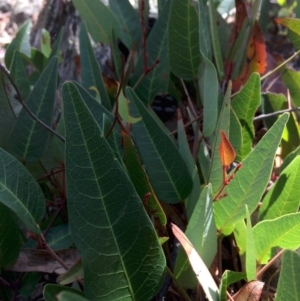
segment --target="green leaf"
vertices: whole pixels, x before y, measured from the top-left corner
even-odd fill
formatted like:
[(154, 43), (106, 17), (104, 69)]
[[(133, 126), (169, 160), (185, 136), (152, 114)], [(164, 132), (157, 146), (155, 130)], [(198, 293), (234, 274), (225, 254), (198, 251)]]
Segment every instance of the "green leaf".
[(64, 224), (54, 227), (52, 227), (48, 232), (46, 238), (46, 240), (49, 246), (53, 250), (59, 250), (66, 249), (70, 248), (73, 243), (73, 238), (72, 238), (70, 229), (68, 224)]
[[(232, 145), (236, 152), (237, 153), (238, 153), (242, 146), (242, 127), (240, 122), (236, 114), (232, 108), (231, 106), (230, 115), (230, 124), (229, 135), (229, 139)], [(241, 161), (238, 155), (237, 156), (235, 159), (236, 162), (240, 162)]]
[(66, 273), (60, 276), (59, 277), (57, 282), (62, 285), (66, 285), (74, 282), (80, 279), (83, 279), (84, 275), (83, 268), (82, 260), (80, 258)]
[[(45, 300), (46, 301), (57, 301), (59, 300), (57, 296), (59, 294), (63, 292), (68, 292), (84, 297), (84, 293), (80, 291), (70, 287), (61, 286), (61, 285), (50, 284), (46, 284), (46, 285), (44, 288), (44, 292), (43, 292)], [(72, 298), (71, 300), (73, 300)]]
[(17, 119), (17, 114), (22, 108), (21, 104), (13, 97), (16, 92), (5, 74), (0, 70), (0, 147), (7, 150), (8, 146), (8, 139), (10, 132), (8, 129), (12, 129)]
[(11, 62), (12, 62), (15, 50), (18, 50), (25, 55), (30, 58), (31, 54), (30, 39), (30, 32), (32, 25), (31, 21), (28, 21), (22, 25), (18, 31), (15, 37), (12, 41), (7, 48), (5, 52), (5, 57), (4, 59), (6, 67), (10, 70), (11, 66)]
[(231, 84), (229, 84), (225, 95), (222, 108), (220, 113), (219, 118), (216, 129), (216, 134), (214, 140), (211, 157), (212, 159), (209, 174), (209, 179), (208, 183), (212, 183), (213, 195), (217, 194), (222, 185), (223, 181), (222, 164), (220, 156), (219, 149), (221, 141), (221, 131), (222, 129), (229, 138), (230, 120), (230, 113), (231, 107), (230, 105), (231, 101), (230, 97), (231, 91)]
[[(9, 141), (9, 148), (12, 154), (24, 162), (31, 162), (39, 159), (45, 150), (50, 132), (40, 124), (35, 121), (23, 108), (10, 134)], [(54, 101), (56, 92), (58, 62), (57, 57), (54, 57), (47, 66), (27, 99), (26, 104), (33, 114), (47, 125), (51, 126), (54, 105)]]
[(109, 44), (111, 40), (111, 35), (112, 29), (117, 37), (119, 37), (120, 27), (119, 23), (117, 19), (110, 9), (101, 1), (89, 0), (72, 0), (73, 4), (78, 11), (82, 20), (86, 22), (88, 30), (91, 36), (96, 43), (101, 42)]
[(285, 125), (289, 117), (289, 114), (283, 114), (269, 131), (265, 135), (260, 141), (255, 148), (245, 159), (242, 163), (242, 168), (237, 172), (225, 191), (223, 192), (228, 194), (219, 201), (214, 203), (214, 209), (217, 228), (221, 230), (233, 224), (237, 221), (246, 217), (245, 206), (247, 204), (250, 214), (254, 211), (264, 192), (270, 177), (273, 167), (273, 162), (277, 148), (280, 142), (282, 133)]
[(65, 27), (62, 27), (59, 32), (58, 36), (57, 36), (53, 46), (49, 57), (47, 63), (49, 63), (54, 56), (58, 56), (59, 60), (60, 63), (62, 59), (61, 58), (60, 48), (63, 36), (64, 28)]
[(262, 205), (259, 211), (259, 220), (264, 220), (273, 219), (282, 216), (286, 214), (293, 213), (298, 211), (300, 201), (299, 196), (299, 190), (298, 185), (300, 182), (300, 156), (297, 156), (282, 172), (279, 178), (268, 192), (263, 200)]
[(254, 138), (255, 134), (254, 132), (253, 121), (254, 116), (260, 104), (260, 76), (256, 73), (252, 73), (249, 79), (243, 88), (233, 100), (231, 105), (239, 120), (241, 124), (242, 128), (242, 147), (238, 153), (239, 160), (243, 160), (251, 151)]
[[(158, 217), (162, 225), (165, 226), (167, 222), (166, 216), (155, 194), (144, 169), (142, 163), (134, 146), (130, 137), (125, 133), (123, 133), (124, 156), (124, 160), (131, 180), (142, 202), (146, 201), (144, 205), (149, 213)], [(150, 193), (149, 197), (146, 196)]]
[(218, 35), (217, 22), (217, 11), (215, 7), (215, 4), (213, 0), (209, 0), (209, 6), (208, 4), (209, 12), (209, 19), (211, 35), (212, 46), (217, 69), (219, 76), (220, 79), (223, 79), (224, 75), (223, 57), (222, 56), (220, 44), (220, 39)]
[(190, 0), (173, 0), (171, 4), (168, 28), (169, 60), (171, 70), (176, 76), (186, 80), (190, 80), (196, 77), (198, 73), (198, 69), (200, 62), (199, 39), (199, 24), (198, 15), (195, 7)]
[[(268, 92), (270, 93), (266, 93), (262, 94), (262, 108), (263, 114), (266, 114), (275, 112), (281, 110), (286, 109), (288, 105), (286, 97), (282, 94), (278, 94), (272, 93)], [(264, 122), (268, 129), (276, 122), (277, 118), (277, 116), (271, 116), (273, 117), (265, 118)]]
[[(213, 213), (211, 189), (211, 185), (206, 185), (202, 191), (192, 215), (189, 221), (185, 234), (193, 245), (207, 267), (209, 268), (217, 252), (217, 232), (214, 220)], [(186, 254), (183, 248), (179, 248), (174, 271), (176, 277), (182, 286), (186, 288), (195, 288), (197, 283), (194, 272), (190, 265)]]
[(89, 300), (77, 294), (70, 292), (64, 291), (60, 293), (57, 296), (57, 300), (60, 301), (71, 301), (69, 300), (76, 301), (87, 301)]
[(0, 230), (1, 228), (0, 235), (0, 269), (7, 267), (14, 264), (14, 263), (18, 257), (21, 247), (21, 241), (19, 233), (19, 229), (16, 224), (14, 220), (11, 212), (8, 207), (0, 203)]
[(192, 190), (192, 180), (184, 161), (180, 155), (178, 150), (172, 140), (156, 122), (142, 102), (138, 98), (134, 92), (130, 87), (126, 87), (126, 95), (130, 102), (129, 104), (131, 115), (135, 117), (142, 117), (142, 121), (132, 124), (133, 139), (146, 170), (153, 188), (158, 198), (162, 201), (169, 203), (176, 203), (186, 198)]
[(193, 183), (193, 187), (191, 192), (187, 198), (185, 199), (185, 203), (187, 219), (190, 220), (190, 218), (198, 201), (201, 189), (200, 186), (200, 182), (198, 170), (193, 157), (190, 150), (185, 131), (183, 120), (179, 118), (178, 123), (178, 141), (179, 151), (187, 167), (189, 172), (192, 177)]
[(300, 155), (300, 146), (297, 148), (287, 156), (286, 157), (284, 160), (283, 164), (280, 167), (280, 173), (293, 161), (296, 157)]
[[(168, 58), (167, 28), (168, 24), (170, 7), (170, 1), (168, 1), (165, 6), (149, 35), (146, 45), (148, 59), (147, 68), (151, 68), (159, 61), (152, 71), (145, 76), (143, 75), (144, 71), (144, 56), (143, 52), (139, 57), (134, 78), (133, 81), (136, 82), (135, 92), (145, 105), (153, 102), (155, 96), (161, 93), (166, 93), (168, 89), (170, 69)], [(141, 81), (139, 79), (143, 77)]]
[(244, 220), (240, 220), (235, 223), (235, 227), (233, 232), (235, 241), (237, 246), (238, 252), (239, 252), (242, 269), (244, 271), (246, 271), (246, 259), (247, 239), (247, 229)]
[(226, 295), (227, 288), (230, 285), (244, 279), (246, 279), (246, 274), (244, 273), (236, 272), (227, 270), (223, 273), (220, 286), (220, 301), (227, 301), (227, 293)]
[(251, 222), (251, 220), (249, 212), (247, 205), (246, 205), (247, 225), (246, 231), (247, 235), (246, 246), (246, 265), (247, 281), (249, 282), (252, 280), (256, 280), (256, 261), (255, 246), (253, 243), (254, 240), (253, 235), (253, 230)]
[(212, 49), (210, 33), (209, 21), (209, 17), (208, 6), (207, 6), (205, 1), (201, 0), (198, 0), (198, 4), (199, 24), (199, 41), (201, 41), (200, 46), (200, 51), (202, 55), (203, 56), (207, 59), (211, 61), (212, 57)]
[(84, 263), (85, 291), (88, 300), (114, 300), (118, 299), (135, 300), (147, 300), (152, 298), (159, 288), (164, 271), (165, 259), (158, 241), (155, 231), (131, 182), (105, 139), (92, 115), (84, 103), (75, 85), (71, 83), (65, 83), (62, 88), (66, 133), (66, 175), (68, 191), (68, 199), (69, 219), (73, 238)]
[(136, 43), (141, 41), (142, 37), (142, 33), (141, 26), (138, 14), (128, 0), (121, 0), (123, 1), (115, 0), (109, 0), (109, 5), (111, 10), (119, 21), (121, 29), (120, 32), (120, 39), (125, 45), (128, 49), (132, 49)]
[(300, 213), (293, 213), (271, 220), (266, 220), (258, 223), (253, 229), (254, 240), (256, 249), (256, 258), (260, 264), (266, 264), (272, 256), (272, 248), (278, 247), (286, 249), (290, 249), (295, 250), (300, 246), (300, 238), (299, 234), (300, 228)]
[(285, 250), (282, 257), (282, 262), (280, 275), (278, 284), (276, 292), (276, 296), (275, 301), (287, 301), (285, 300), (294, 301), (298, 301), (300, 298), (300, 256), (297, 252), (289, 250)]
[(28, 77), (26, 70), (26, 66), (24, 66), (24, 63), (22, 58), (22, 54), (17, 50), (14, 52), (14, 56), (11, 65), (11, 76), (13, 77), (14, 81), (20, 92), (23, 99), (26, 100), (31, 91), (30, 89), (30, 85)]
[(300, 36), (300, 19), (292, 18), (279, 18), (281, 19), (277, 19), (279, 24), (280, 24), (286, 27), (299, 36)]
[(33, 293), (36, 287), (41, 280), (42, 276), (43, 278), (43, 273), (37, 272), (33, 272), (29, 273), (25, 273), (23, 277), (22, 278), (21, 286), (19, 290), (20, 295), (26, 300), (33, 296)]
[(217, 72), (213, 63), (204, 57), (202, 57), (202, 61), (200, 65), (199, 72), (199, 81), (198, 81), (201, 98), (203, 105), (203, 134), (205, 137), (209, 137), (215, 129), (217, 123), (218, 111), (218, 92), (219, 86), (218, 81)]
[(289, 90), (291, 96), (292, 102), (294, 106), (299, 107), (300, 105), (300, 72), (296, 71), (292, 69), (286, 69), (284, 73), (282, 75), (282, 79), (284, 83)]
[(106, 109), (110, 110), (111, 106), (110, 102), (105, 85), (104, 84), (101, 72), (100, 66), (96, 58), (95, 54), (91, 45), (89, 37), (87, 32), (85, 23), (82, 23), (81, 26), (79, 38), (80, 40), (80, 55), (81, 65), (82, 85), (84, 88), (89, 89), (94, 86), (98, 91), (100, 93), (101, 103)]
[(43, 219), (45, 212), (45, 203), (43, 194), (41, 189), (33, 177), (29, 173), (23, 165), (8, 153), (1, 149), (0, 150), (0, 202), (9, 208), (17, 215), (30, 231), (39, 234), (40, 230), (37, 224)]
[(121, 90), (119, 97), (118, 96), (119, 109), (118, 111), (120, 116), (122, 119), (124, 121), (128, 123), (133, 124), (141, 120), (142, 119), (141, 117), (137, 118), (134, 118), (134, 117), (130, 115), (129, 108), (129, 102), (124, 95), (122, 91)]
[(42, 28), (41, 35), (41, 42), (40, 47), (41, 51), (46, 58), (48, 58), (50, 56), (51, 52), (51, 38), (49, 33), (46, 29)]

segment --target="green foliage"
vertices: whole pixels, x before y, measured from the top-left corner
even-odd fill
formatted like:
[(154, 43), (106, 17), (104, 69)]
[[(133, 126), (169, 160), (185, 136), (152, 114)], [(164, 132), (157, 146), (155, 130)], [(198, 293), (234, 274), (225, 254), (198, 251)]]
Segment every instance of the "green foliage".
[[(285, 95), (261, 92), (261, 82), (275, 70), (262, 77), (262, 71), (251, 63), (265, 64), (241, 49), (257, 43), (258, 32), (252, 34), (260, 2), (256, 1), (251, 8), (252, 15), (240, 23), (235, 37), (228, 40), (229, 25), (219, 15), (216, 1), (158, 0), (159, 14), (152, 29), (148, 29), (149, 1), (140, 1), (138, 11), (126, 0), (110, 0), (108, 5), (92, 0), (72, 0), (82, 20), (79, 37), (80, 61), (80, 82), (70, 81), (61, 84), (58, 69), (63, 57), (59, 51), (63, 36), (62, 29), (53, 45), (46, 29), (39, 49), (31, 48), (29, 41), (30, 21), (24, 24), (5, 52), (5, 66), (0, 69), (0, 300), (14, 300), (17, 288), (22, 298), (29, 298), (43, 274), (52, 273), (46, 264), (36, 264), (34, 273), (22, 264), (22, 259), (29, 254), (37, 261), (57, 260), (61, 266), (54, 272), (62, 274), (56, 281), (61, 285), (47, 284), (43, 291), (45, 301), (67, 300), (126, 300), (143, 301), (155, 298), (166, 299), (175, 291), (186, 301), (193, 300), (186, 289), (190, 288), (195, 296), (198, 281), (210, 301), (227, 300), (228, 286), (237, 293), (242, 280), (251, 283), (261, 278), (261, 264), (269, 264), (279, 250), (300, 248), (299, 230), (300, 132), (296, 113), (277, 112), (288, 107)], [(296, 252), (285, 250), (275, 300), (296, 300), (299, 295), (299, 256)], [(170, 94), (178, 105), (177, 120), (161, 121), (154, 111), (154, 99)], [(281, 78), (290, 92), (293, 105), (299, 106), (299, 72), (285, 68), (281, 65)], [(111, 78), (105, 73), (94, 52), (95, 42), (111, 46)], [(290, 29), (295, 47), (300, 43), (299, 20), (287, 19), (279, 22)], [(261, 139), (252, 121), (256, 118), (262, 119), (266, 133)], [(234, 254), (232, 270), (222, 270), (222, 264), (228, 254)], [(274, 160), (280, 149), (283, 164), (274, 169)], [(120, 43), (129, 51), (128, 57), (120, 56)], [(220, 286), (216, 285), (210, 273), (218, 271)], [(173, 280), (173, 289), (168, 291), (167, 272)], [(229, 242), (232, 249), (225, 254), (223, 242)], [(178, 225), (185, 233), (180, 233), (172, 223)], [(239, 261), (243, 268), (233, 270)], [(57, 104), (62, 98), (63, 105), (59, 110)], [(179, 250), (174, 235), (181, 243)], [(260, 107), (263, 115), (257, 116)]]

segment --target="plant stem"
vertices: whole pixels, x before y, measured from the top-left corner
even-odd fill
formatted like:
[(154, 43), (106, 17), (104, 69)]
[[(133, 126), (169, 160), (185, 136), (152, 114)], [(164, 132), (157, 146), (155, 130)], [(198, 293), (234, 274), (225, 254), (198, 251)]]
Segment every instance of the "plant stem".
[(288, 112), (299, 111), (300, 109), (300, 107), (295, 107), (297, 108), (291, 108), (283, 110), (280, 110), (272, 113), (259, 115), (260, 116), (254, 117), (254, 119), (252, 120), (257, 121), (255, 120), (260, 120), (275, 116)]
[(178, 281), (170, 269), (166, 266), (166, 270), (169, 275), (172, 279), (176, 287), (181, 295), (185, 301), (191, 301), (191, 300), (185, 291), (179, 283)]

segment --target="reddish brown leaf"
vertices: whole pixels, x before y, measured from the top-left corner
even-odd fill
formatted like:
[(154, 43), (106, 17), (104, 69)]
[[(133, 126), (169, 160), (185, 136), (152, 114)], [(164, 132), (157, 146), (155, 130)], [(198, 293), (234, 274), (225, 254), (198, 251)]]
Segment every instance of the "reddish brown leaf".
[(241, 87), (241, 86), (245, 84), (252, 73), (256, 72), (261, 75), (265, 73), (266, 67), (266, 62), (267, 56), (264, 39), (262, 32), (257, 21), (255, 21), (253, 29), (248, 48), (246, 62), (243, 68), (242, 74), (235, 80), (234, 79), (232, 90), (237, 92)]
[(222, 129), (221, 134), (221, 141), (219, 149), (222, 165), (225, 167), (229, 166), (234, 160), (236, 156), (236, 153), (234, 149), (226, 135), (224, 131)]

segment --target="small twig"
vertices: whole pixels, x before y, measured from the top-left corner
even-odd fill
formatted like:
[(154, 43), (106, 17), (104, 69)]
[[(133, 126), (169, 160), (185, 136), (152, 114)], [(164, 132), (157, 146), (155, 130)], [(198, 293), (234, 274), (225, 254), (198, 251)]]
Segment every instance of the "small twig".
[(58, 133), (49, 126), (42, 121), (32, 113), (32, 112), (23, 99), (19, 90), (16, 84), (10, 74), (8, 70), (0, 63), (0, 68), (4, 73), (7, 77), (14, 88), (16, 92), (17, 96), (16, 94), (15, 99), (19, 101), (28, 114), (38, 123), (45, 128), (64, 142), (65, 142), (65, 138)]
[[(203, 114), (201, 114), (194, 119), (190, 121), (183, 125), (184, 127), (185, 128), (186, 128), (195, 122), (199, 120), (203, 117)], [(170, 136), (176, 134), (178, 131), (178, 129), (175, 130), (169, 133)]]
[(11, 284), (5, 280), (5, 279), (0, 276), (0, 284), (8, 288), (11, 288)]
[(299, 54), (300, 54), (300, 50), (299, 50), (296, 52), (290, 57), (279, 65), (272, 70), (268, 72), (264, 75), (260, 77), (261, 82), (262, 81), (274, 73), (279, 70), (285, 65), (291, 61)]
[(172, 279), (174, 283), (180, 294), (185, 301), (191, 301), (191, 300), (184, 289), (182, 287), (179, 283), (178, 281), (170, 269), (166, 266), (166, 270), (169, 275)]
[(265, 119), (271, 117), (278, 116), (276, 115), (282, 114), (288, 112), (299, 111), (300, 109), (300, 107), (295, 107), (297, 108), (292, 108), (281, 110), (271, 113), (267, 114), (263, 114), (253, 118), (254, 121), (259, 120)]
[[(300, 50), (299, 50), (293, 54), (293, 55), (276, 67), (262, 76), (260, 77), (260, 81), (262, 81), (279, 70), (288, 63), (293, 60), (296, 56), (300, 54)], [(232, 98), (237, 95), (240, 91), (240, 90), (231, 95), (231, 99)]]
[(184, 82), (181, 78), (180, 81), (182, 85), (188, 101), (188, 105), (191, 111), (194, 116), (195, 119), (197, 115), (197, 114), (195, 110), (194, 106), (189, 95), (188, 91)]
[(122, 124), (119, 119), (119, 104), (118, 100), (122, 90), (122, 88), (124, 81), (124, 76), (125, 60), (123, 56), (121, 57), (122, 65), (122, 72), (120, 82), (118, 88), (118, 89), (114, 97), (115, 99), (115, 114), (113, 122), (109, 130), (105, 136), (106, 140), (108, 138), (117, 122), (119, 121), (120, 124)]
[(147, 66), (148, 62), (148, 58), (146, 46), (146, 28), (144, 22), (144, 17), (145, 5), (145, 1), (143, 0), (141, 0), (141, 5), (140, 12), (141, 16), (140, 19), (142, 30), (142, 39), (143, 49), (144, 67), (144, 72), (142, 73), (146, 74), (148, 68)]
[(257, 274), (257, 279), (260, 279), (265, 271), (271, 266), (272, 266), (275, 261), (283, 254), (284, 250), (285, 249), (282, 249), (264, 266), (263, 267)]

